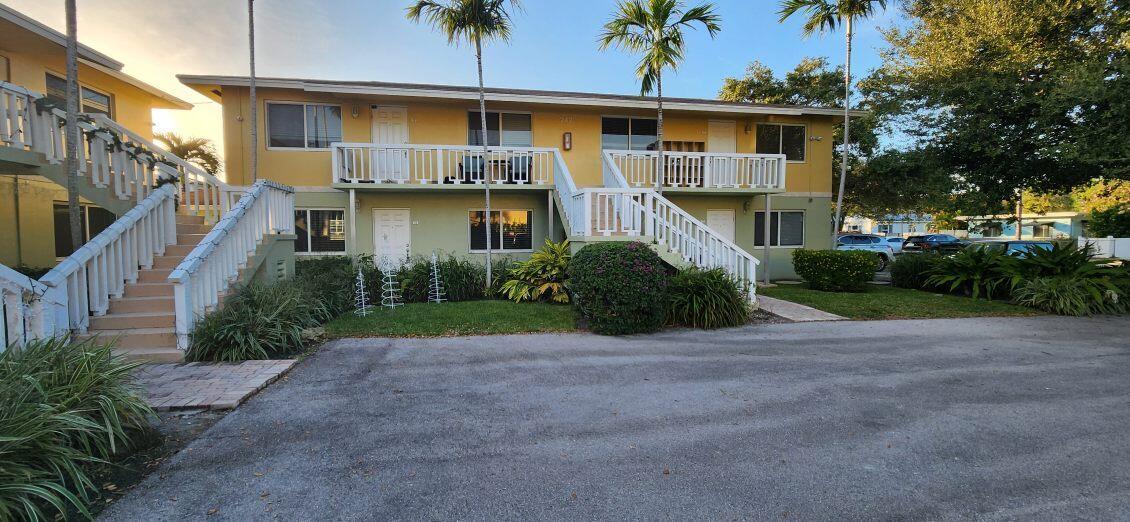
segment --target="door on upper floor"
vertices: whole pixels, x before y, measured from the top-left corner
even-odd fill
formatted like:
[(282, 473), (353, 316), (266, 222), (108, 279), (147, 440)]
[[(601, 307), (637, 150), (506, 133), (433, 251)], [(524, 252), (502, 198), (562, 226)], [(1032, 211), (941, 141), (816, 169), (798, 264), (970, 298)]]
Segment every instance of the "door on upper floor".
[(732, 243), (735, 238), (735, 212), (731, 209), (713, 209), (707, 211), (707, 226)]
[[(385, 144), (396, 145), (407, 144), (409, 139), (408, 126), (407, 108), (402, 106), (371, 105), (372, 119), (372, 141), (376, 144)], [(408, 181), (407, 158), (407, 151), (401, 150), (386, 150), (378, 149), (374, 152), (373, 163), (373, 170), (378, 181), (385, 181), (404, 182)]]
[[(708, 128), (707, 153), (724, 153), (731, 154), (736, 152), (736, 122), (731, 120), (709, 120)], [(713, 179), (706, 181), (707, 186), (736, 186), (739, 165), (736, 158), (716, 158), (711, 158), (710, 172)]]
[(410, 223), (410, 209), (373, 208), (374, 256), (379, 267), (386, 262), (390, 263), (395, 267), (401, 266), (409, 256), (411, 240)]

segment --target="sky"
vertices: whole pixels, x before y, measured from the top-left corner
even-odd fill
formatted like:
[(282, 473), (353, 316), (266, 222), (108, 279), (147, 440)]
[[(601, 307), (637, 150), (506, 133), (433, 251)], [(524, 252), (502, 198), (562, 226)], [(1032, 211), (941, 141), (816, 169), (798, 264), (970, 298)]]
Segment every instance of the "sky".
[[(453, 47), (430, 27), (409, 22), (403, 13), (410, 0), (256, 0), (256, 63), (259, 76), (476, 85), (474, 52), (470, 46)], [(242, 0), (77, 0), (79, 40), (124, 63), (127, 73), (194, 104), (192, 111), (154, 111), (155, 131), (171, 131), (223, 141), (220, 106), (179, 83), (175, 74), (247, 75), (247, 3)], [(599, 51), (596, 42), (600, 29), (614, 9), (615, 0), (523, 0), (522, 9), (514, 14), (514, 28), (510, 43), (490, 43), (484, 50), (484, 75), (487, 86), (639, 94), (634, 73), (637, 58), (617, 50)], [(778, 23), (778, 0), (714, 0), (724, 28), (713, 40), (702, 30), (688, 32), (686, 60), (676, 72), (664, 74), (665, 96), (715, 98), (724, 77), (742, 75), (747, 64), (757, 59), (781, 75), (807, 56), (826, 56), (834, 66), (844, 63), (843, 32), (803, 38), (800, 18)], [(856, 26), (852, 70), (862, 74), (880, 65), (879, 50), (885, 45), (879, 29), (900, 21), (902, 14), (892, 6)], [(0, 0), (12, 7), (60, 31), (65, 30), (63, 0)]]

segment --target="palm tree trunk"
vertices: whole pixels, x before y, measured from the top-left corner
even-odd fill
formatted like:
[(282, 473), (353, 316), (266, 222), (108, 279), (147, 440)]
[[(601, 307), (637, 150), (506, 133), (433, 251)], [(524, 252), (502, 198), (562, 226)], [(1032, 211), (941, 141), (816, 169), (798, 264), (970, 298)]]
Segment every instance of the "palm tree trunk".
[(485, 105), (485, 92), (480, 38), (476, 37), (475, 40), (479, 90), (480, 119), (483, 153), (482, 166), (483, 170), (485, 193), (485, 213), (486, 237), (486, 283), (488, 294), (492, 284), (492, 248), (490, 187), (491, 183), (491, 170), (489, 161), (488, 136)]
[(664, 185), (663, 177), (665, 173), (664, 154), (664, 127), (663, 106), (662, 83), (662, 68), (656, 74), (657, 81), (656, 85), (657, 89), (657, 107), (658, 111), (657, 118), (657, 145), (658, 156), (657, 173), (657, 191), (661, 193)]
[(77, 58), (77, 25), (76, 0), (65, 0), (67, 38), (66, 51), (66, 118), (65, 122), (66, 144), (66, 165), (70, 237), (73, 250), (77, 251), (83, 243), (81, 208), (79, 204), (78, 183), (79, 168), (78, 153), (81, 138), (77, 124), (80, 109)]
[(843, 199), (848, 171), (850, 135), (850, 106), (851, 72), (852, 24), (852, 17), (848, 15), (845, 22), (846, 44), (845, 72), (844, 79), (845, 85), (844, 112), (844, 125), (843, 148), (841, 160), (841, 169), (836, 207), (835, 221), (833, 235), (833, 244), (835, 236), (839, 233), (842, 223), (842, 217)]
[(249, 86), (251, 154), (250, 165), (251, 183), (257, 181), (258, 152), (257, 109), (256, 75), (255, 66), (254, 8), (254, 0), (248, 0), (249, 44)]

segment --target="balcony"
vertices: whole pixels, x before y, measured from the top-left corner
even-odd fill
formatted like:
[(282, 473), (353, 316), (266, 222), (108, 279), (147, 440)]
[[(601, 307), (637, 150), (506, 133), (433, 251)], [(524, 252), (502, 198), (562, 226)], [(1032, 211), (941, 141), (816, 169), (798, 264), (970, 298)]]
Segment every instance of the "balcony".
[(557, 170), (562, 166), (556, 149), (532, 147), (490, 147), (485, 151), (479, 146), (411, 144), (335, 143), (332, 147), (332, 186), (351, 189), (372, 188), (397, 189), (420, 188), (459, 189), (481, 188), (489, 177), (492, 186), (507, 189), (522, 189), (547, 190), (553, 187)]
[(658, 152), (648, 151), (607, 150), (602, 154), (606, 169), (623, 176), (623, 181), (627, 187), (642, 188), (661, 188), (668, 190), (695, 192), (780, 192), (785, 190), (786, 156), (778, 154), (751, 154), (684, 152), (664, 152), (664, 167), (659, 169)]

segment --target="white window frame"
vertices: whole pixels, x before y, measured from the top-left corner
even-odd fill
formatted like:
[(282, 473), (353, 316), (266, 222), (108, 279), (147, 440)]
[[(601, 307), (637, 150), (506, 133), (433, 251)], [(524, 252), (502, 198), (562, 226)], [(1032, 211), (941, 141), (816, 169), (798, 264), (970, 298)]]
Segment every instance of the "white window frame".
[[(502, 123), (501, 119), (503, 114), (521, 114), (530, 116), (530, 145), (525, 147), (534, 147), (536, 135), (534, 129), (533, 111), (501, 110), (491, 110), (489, 109), (485, 112), (496, 112), (499, 116), (500, 148), (526, 148), (524, 147), (506, 147), (501, 145), (501, 141)], [(471, 145), (470, 140), (470, 122), (472, 118), (471, 114), (476, 114), (480, 111), (476, 108), (466, 110), (468, 119), (467, 128), (467, 146), (480, 147), (482, 145)]]
[[(639, 150), (637, 149), (630, 149), (631, 137), (632, 137), (631, 122), (632, 119), (649, 119), (658, 122), (657, 118), (642, 116), (635, 116), (619, 114), (600, 114), (601, 123), (602, 130), (601, 135), (600, 151), (604, 151), (603, 140), (603, 119), (608, 118), (620, 118), (629, 120), (629, 132), (628, 136), (629, 144), (629, 150)], [(652, 152), (650, 151), (644, 150), (640, 152)], [(616, 149), (607, 149), (610, 150), (618, 150)]]
[[(308, 125), (306, 114), (306, 107), (312, 105), (337, 107), (341, 116), (341, 138), (344, 142), (344, 124), (345, 114), (340, 104), (321, 102), (294, 101), (278, 100), (265, 100), (263, 108), (264, 120), (264, 142), (266, 150), (275, 151), (330, 151), (332, 147), (318, 148), (314, 148), (306, 146), (309, 142)], [(283, 147), (270, 145), (270, 136), (269, 105), (298, 105), (303, 106), (302, 118), (303, 126), (303, 147)]]
[[(82, 82), (79, 82), (79, 102), (80, 112), (86, 112), (81, 110), (85, 102), (84, 91), (90, 91), (105, 97), (109, 100), (108, 113), (108, 119), (114, 119), (116, 112), (116, 101), (114, 96), (110, 92), (97, 88), (91, 87)], [(66, 74), (59, 74), (52, 70), (48, 69), (45, 74), (66, 81)], [(46, 83), (46, 75), (45, 80)]]
[[(505, 249), (500, 237), (498, 249), (491, 249), (492, 253), (498, 252), (515, 253), (530, 253), (534, 252), (534, 222), (534, 209), (530, 208), (506, 208), (498, 209), (492, 208), (491, 213), (497, 212), (500, 213), (500, 232), (501, 230), (501, 212), (516, 211), (524, 211), (529, 212), (531, 249)], [(485, 212), (485, 208), (479, 207), (477, 208), (467, 208), (467, 215), (467, 251), (470, 253), (485, 253), (486, 249), (480, 249), (476, 250), (471, 248), (470, 212)], [(489, 215), (488, 215), (487, 223), (489, 228)]]
[[(803, 164), (807, 163), (808, 156), (808, 152), (807, 148), (808, 142), (807, 124), (786, 123), (772, 122), (755, 122), (754, 135), (756, 140), (756, 126), (763, 125), (792, 126), (804, 128), (803, 142), (804, 144), (804, 159), (799, 161), (795, 160), (786, 160), (787, 163), (796, 164)], [(778, 142), (778, 153), (783, 155), (783, 130), (780, 134)], [(756, 141), (753, 148), (756, 152)]]
[[(877, 224), (877, 233), (881, 235), (890, 235), (893, 230), (893, 224)], [(883, 229), (886, 228), (886, 230)]]
[[(309, 211), (339, 211), (343, 212), (343, 226), (348, 227), (347, 219), (348, 221), (348, 213), (346, 208), (340, 207), (295, 207), (294, 211), (302, 211), (306, 212), (307, 224), (307, 246), (312, 247), (312, 239), (310, 233), (309, 225), (311, 221)], [(349, 237), (347, 229), (344, 234), (344, 243), (343, 250), (339, 251), (319, 251), (301, 252), (295, 251), (295, 256), (315, 256), (346, 255), (349, 251)], [(297, 233), (297, 228), (294, 232)]]
[[(807, 237), (805, 228), (807, 225), (807, 210), (771, 210), (769, 214), (792, 213), (798, 213), (802, 214), (801, 244), (797, 245), (770, 245), (770, 249), (790, 249), (805, 248)], [(754, 212), (754, 222), (755, 226), (754, 237), (754, 249), (763, 249), (765, 244), (759, 245), (756, 244), (756, 235), (759, 231), (764, 233), (764, 226), (756, 227), (756, 214), (764, 214), (764, 210), (758, 210)], [(781, 233), (780, 227), (782, 222), (779, 217), (777, 229), (778, 241), (780, 241)], [(765, 238), (766, 242), (771, 241), (771, 234), (770, 237)], [(771, 224), (771, 215), (769, 218)]]

